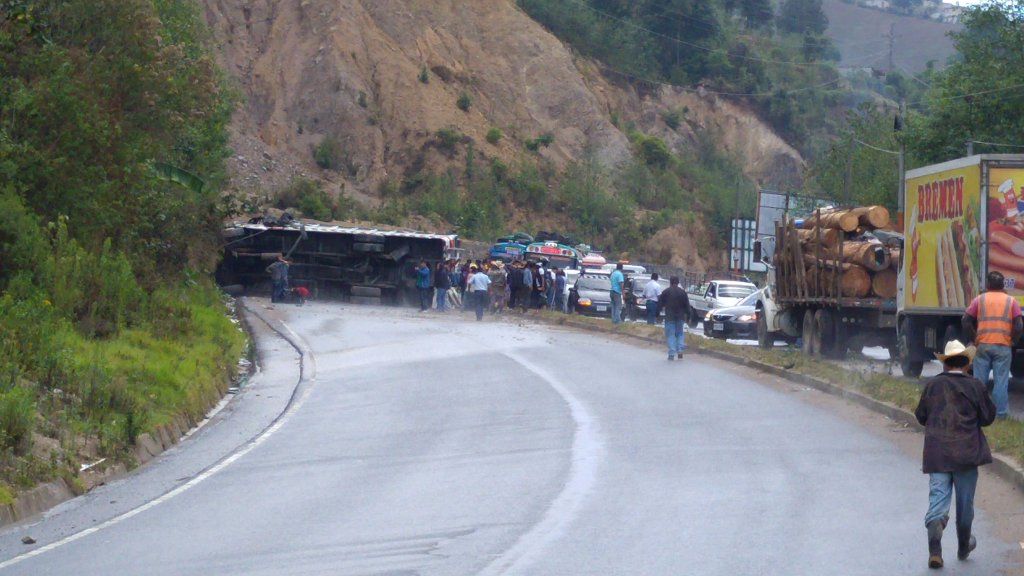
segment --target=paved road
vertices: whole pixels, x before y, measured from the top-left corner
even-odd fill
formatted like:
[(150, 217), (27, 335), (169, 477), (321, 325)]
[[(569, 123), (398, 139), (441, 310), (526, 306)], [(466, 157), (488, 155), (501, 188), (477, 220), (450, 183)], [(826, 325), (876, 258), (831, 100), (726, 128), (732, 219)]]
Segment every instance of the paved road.
[[(294, 392), (296, 352), (262, 327), (259, 338), (265, 372), (207, 427), (129, 479), (98, 490), (55, 511), (39, 522), (0, 533), (0, 575), (221, 574), (443, 575), (550, 574), (555, 575), (926, 574), (923, 516), (927, 484), (914, 457), (892, 442), (786, 390), (752, 381), (753, 375), (696, 356), (670, 364), (661, 350), (638, 348), (607, 338), (503, 321), (473, 322), (465, 316), (322, 304), (264, 310), (258, 300), (249, 305), (283, 321), (282, 330), (303, 351), (303, 377)], [(984, 509), (976, 524), (981, 547), (967, 564), (947, 555), (958, 574), (991, 574), (1022, 569), (1017, 543), (999, 540)], [(19, 542), (25, 534), (39, 541), (29, 547)]]

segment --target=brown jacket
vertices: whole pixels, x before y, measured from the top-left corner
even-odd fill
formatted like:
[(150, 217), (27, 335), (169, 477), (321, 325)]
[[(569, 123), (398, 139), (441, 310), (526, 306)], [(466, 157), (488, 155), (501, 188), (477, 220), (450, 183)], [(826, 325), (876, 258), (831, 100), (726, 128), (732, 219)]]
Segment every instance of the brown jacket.
[(961, 471), (992, 462), (992, 455), (985, 436), (981, 428), (989, 425), (995, 420), (995, 407), (984, 385), (974, 377), (954, 372), (945, 372), (927, 380), (915, 413), (918, 422), (926, 427), (923, 456), (923, 473)]

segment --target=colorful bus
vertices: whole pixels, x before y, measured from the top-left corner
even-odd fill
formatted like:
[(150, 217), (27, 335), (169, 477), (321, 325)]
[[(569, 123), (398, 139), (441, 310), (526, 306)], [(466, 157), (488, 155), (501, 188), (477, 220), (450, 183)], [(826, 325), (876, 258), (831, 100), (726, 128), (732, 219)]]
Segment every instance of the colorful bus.
[(535, 242), (526, 247), (526, 259), (530, 261), (539, 261), (543, 259), (547, 259), (551, 267), (556, 267), (560, 269), (578, 269), (580, 264), (581, 256), (578, 251), (570, 246), (553, 242)]
[(527, 246), (516, 242), (498, 242), (491, 246), (488, 257), (492, 260), (500, 260), (507, 263), (517, 260), (523, 259), (527, 250)]

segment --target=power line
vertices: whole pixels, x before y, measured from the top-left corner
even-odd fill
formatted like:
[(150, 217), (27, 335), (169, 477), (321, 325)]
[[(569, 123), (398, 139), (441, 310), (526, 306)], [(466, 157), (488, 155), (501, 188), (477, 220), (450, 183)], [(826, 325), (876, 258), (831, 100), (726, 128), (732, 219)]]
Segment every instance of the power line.
[(646, 28), (630, 21), (607, 13), (591, 6), (586, 2), (582, 0), (568, 0), (568, 1), (583, 7), (595, 13), (628, 26), (648, 33), (652, 35), (664, 38), (682, 45), (706, 52), (724, 54), (728, 56), (750, 61), (755, 61), (765, 63), (790, 65), (795, 67), (806, 68), (814, 67), (816, 64), (807, 64), (790, 61), (773, 60), (735, 54), (730, 54), (728, 50), (716, 49), (709, 48), (666, 35)]
[(594, 60), (595, 64), (600, 68), (617, 75), (636, 81), (654, 85), (676, 88), (690, 93), (709, 94), (721, 96), (740, 97), (759, 97), (772, 96), (778, 93), (785, 95), (793, 94), (811, 90), (835, 84), (843, 80), (840, 75), (835, 78), (821, 83), (793, 89), (785, 90), (778, 92), (748, 93), (740, 93), (709, 90), (704, 88), (699, 87), (695, 88), (652, 79), (645, 78), (610, 67), (601, 62)]
[(877, 147), (853, 137), (852, 139), (853, 141), (866, 147), (877, 151), (893, 155), (899, 155), (899, 152), (885, 149)]
[(1024, 145), (1013, 144), (999, 143), (988, 142), (975, 140), (971, 140), (972, 143), (999, 147), (1018, 148), (1024, 149)]

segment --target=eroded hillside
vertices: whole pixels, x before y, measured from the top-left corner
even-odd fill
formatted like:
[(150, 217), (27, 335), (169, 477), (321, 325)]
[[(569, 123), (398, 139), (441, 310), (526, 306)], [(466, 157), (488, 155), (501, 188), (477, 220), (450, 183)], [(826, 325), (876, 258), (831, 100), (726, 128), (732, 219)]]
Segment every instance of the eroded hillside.
[[(782, 185), (798, 181), (803, 162), (798, 153), (744, 108), (709, 95), (701, 96), (672, 88), (638, 90), (614, 81), (572, 51), (517, 8), (511, 0), (305, 0), (281, 3), (271, 0), (205, 0), (207, 19), (214, 28), (223, 66), (237, 78), (245, 99), (232, 128), (234, 187), (248, 194), (269, 194), (298, 175), (311, 175), (364, 200), (373, 200), (384, 180), (399, 179), (424, 166), (443, 166), (451, 160), (437, 149), (434, 134), (450, 126), (473, 139), (481, 155), (509, 160), (524, 153), (523, 142), (544, 133), (554, 134), (554, 144), (540, 152), (559, 165), (590, 152), (610, 166), (632, 155), (628, 139), (618, 127), (630, 122), (643, 132), (658, 135), (677, 150), (693, 145), (702, 135), (715, 134), (723, 146), (740, 157), (749, 175), (765, 184)], [(313, 161), (313, 149), (327, 136), (339, 141), (343, 163), (338, 170), (320, 170)], [(674, 130), (665, 125), (659, 112), (669, 107), (687, 109), (683, 122)], [(496, 126), (506, 135), (495, 146), (486, 142), (486, 132)], [(455, 105), (461, 95), (468, 95), (472, 103), (467, 112)]]

